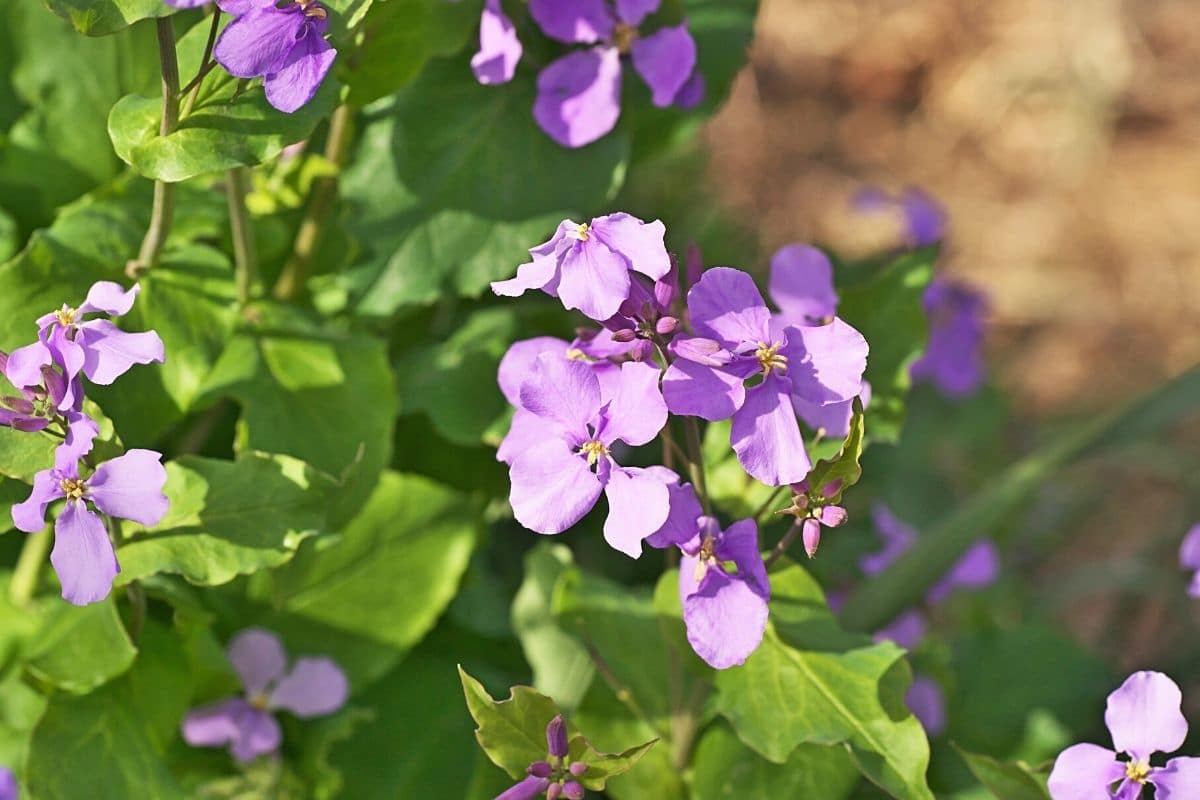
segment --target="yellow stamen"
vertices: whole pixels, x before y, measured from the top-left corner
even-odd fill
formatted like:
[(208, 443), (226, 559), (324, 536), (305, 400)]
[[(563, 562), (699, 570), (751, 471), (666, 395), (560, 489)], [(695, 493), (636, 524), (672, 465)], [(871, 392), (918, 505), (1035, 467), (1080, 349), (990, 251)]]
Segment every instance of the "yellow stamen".
[(1151, 768), (1149, 763), (1144, 761), (1131, 761), (1126, 764), (1126, 778), (1141, 784), (1146, 784)]
[(605, 445), (598, 440), (591, 440), (583, 444), (578, 452), (586, 454), (589, 466), (594, 466), (602, 457), (607, 456), (609, 451)]
[(590, 237), (590, 225), (587, 223), (578, 224), (575, 235), (579, 241), (588, 241)]
[(768, 344), (760, 341), (754, 355), (759, 362), (764, 375), (769, 375), (774, 370), (781, 370), (786, 369), (788, 358), (778, 352), (782, 345), (778, 342)]
[(268, 697), (262, 693), (258, 693), (247, 698), (247, 702), (254, 708), (258, 710), (264, 711), (268, 710), (269, 706)]
[(75, 321), (76, 309), (70, 307), (64, 303), (61, 309), (54, 312), (56, 320), (60, 325), (65, 327), (73, 325)]
[(715, 553), (715, 541), (712, 535), (708, 534), (704, 538), (697, 556), (697, 561), (694, 573), (694, 580), (698, 583), (702, 580), (710, 566), (720, 566), (720, 562)]
[(567, 360), (586, 362), (591, 362), (591, 360), (581, 349), (574, 347), (569, 347), (565, 353)]
[(60, 488), (69, 500), (79, 500), (83, 498), (86, 493), (87, 488), (85, 482), (76, 479), (66, 478), (60, 479)]
[(633, 26), (624, 23), (620, 23), (615, 26), (613, 37), (613, 42), (620, 54), (626, 55), (631, 51), (633, 43), (638, 37), (637, 29)]

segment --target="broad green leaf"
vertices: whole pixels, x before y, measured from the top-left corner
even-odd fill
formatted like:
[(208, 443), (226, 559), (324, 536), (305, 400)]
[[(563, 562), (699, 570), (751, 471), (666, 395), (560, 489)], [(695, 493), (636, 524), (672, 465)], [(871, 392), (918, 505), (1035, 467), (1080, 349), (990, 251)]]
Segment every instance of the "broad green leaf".
[(44, 0), (50, 9), (68, 21), (81, 33), (91, 36), (102, 36), (118, 32), (143, 19), (169, 16), (176, 10), (160, 0)]
[(566, 546), (543, 543), (530, 550), (525, 556), (525, 578), (513, 599), (512, 610), (512, 627), (520, 641), (527, 660), (532, 668), (534, 687), (553, 698), (560, 707), (569, 712), (580, 703), (592, 682), (595, 671), (593, 661), (578, 640), (564, 632), (552, 616), (551, 604), (556, 584), (572, 563), (570, 550)]
[(358, 685), (378, 679), (426, 635), (454, 596), (471, 554), (477, 534), (476, 510), (465, 496), (420, 478), (386, 471), (361, 513), (339, 535), (303, 548), (291, 564), (271, 576), (268, 599), (281, 614), (263, 623), (288, 635), (289, 641), (335, 656)]
[(1036, 772), (1024, 762), (1004, 762), (985, 755), (972, 753), (955, 745), (955, 749), (962, 758), (975, 777), (999, 800), (1051, 800), (1046, 784), (1047, 776)]
[[(341, 76), (350, 89), (348, 101), (357, 106), (364, 106), (380, 98), (391, 94), (412, 82), (432, 57), (452, 55), (462, 48), (478, 24), (481, 5), (479, 1), (449, 3), (444, 0), (389, 0), (371, 6), (362, 18), (363, 41)], [(364, 6), (364, 0), (342, 0), (343, 4), (354, 2)], [(470, 69), (465, 60), (462, 67)]]
[(866, 339), (870, 348), (864, 380), (871, 384), (871, 399), (866, 412), (868, 430), (873, 441), (897, 442), (904, 417), (904, 398), (910, 386), (909, 368), (925, 349), (928, 333), (928, 323), (922, 305), (922, 296), (933, 276), (933, 263), (937, 253), (936, 248), (927, 248), (900, 256), (866, 281), (840, 288), (839, 315), (859, 330)]
[[(865, 430), (863, 410), (860, 399), (854, 399), (854, 414), (851, 419), (849, 432), (843, 441), (840, 449), (834, 457), (821, 460), (813, 467), (806, 479), (813, 494), (822, 497), (830, 503), (839, 503), (846, 489), (857, 483), (862, 474), (860, 459), (863, 451)], [(831, 494), (825, 494), (825, 487), (836, 485), (835, 491)]]
[[(0, 533), (13, 529), (13, 524), (11, 518), (11, 506), (24, 500), (29, 496), (30, 487), (17, 480), (0, 477)], [(0, 445), (1, 452), (4, 445)]]
[(168, 771), (164, 756), (167, 746), (177, 740), (179, 723), (185, 711), (190, 691), (188, 667), (177, 638), (153, 620), (148, 620), (140, 641), (141, 654), (128, 674), (85, 696), (57, 693), (51, 696), (45, 712), (33, 731), (25, 772), (25, 789), (31, 797), (61, 800), (93, 800), (98, 797), (143, 797), (158, 800), (182, 800), (185, 796)]
[(252, 166), (277, 156), (286, 146), (305, 139), (322, 119), (330, 114), (337, 100), (337, 87), (333, 81), (326, 81), (314, 99), (294, 113), (288, 114), (270, 107), (261, 87), (252, 88), (235, 97), (238, 80), (223, 74), (213, 81), (214, 87), (180, 123), (177, 129), (167, 136), (160, 136), (161, 98), (133, 95), (124, 96), (113, 108), (108, 118), (108, 131), (117, 155), (141, 174), (151, 179), (175, 182), (237, 166)]
[(332, 12), (331, 29), (336, 39), (344, 36), (347, 31), (358, 25), (374, 4), (375, 0), (323, 0), (323, 4)]
[(783, 764), (799, 744), (847, 744), (862, 774), (901, 800), (933, 798), (924, 777), (929, 758), (929, 745), (919, 721), (904, 707), (903, 697), (910, 679), (901, 649), (889, 642), (874, 644), (868, 638), (846, 634), (836, 627), (817, 584), (801, 567), (790, 564), (771, 574), (773, 622), (759, 647), (742, 666), (717, 673), (717, 710), (729, 720), (741, 740), (772, 762)]
[(700, 739), (692, 756), (695, 771), (692, 782), (694, 800), (734, 800), (739, 798), (819, 798), (823, 800), (843, 800), (859, 781), (858, 770), (845, 749), (837, 746), (801, 745), (792, 751), (785, 763), (776, 764), (762, 758), (745, 746), (727, 725), (718, 722), (710, 726)]
[[(509, 699), (496, 702), (481, 684), (459, 667), (459, 671), (470, 714), (477, 724), (476, 738), (491, 760), (516, 779), (523, 778), (530, 763), (547, 759), (546, 726), (559, 712), (552, 700), (529, 687), (513, 686)], [(608, 780), (629, 770), (657, 741), (651, 740), (618, 753), (602, 753), (593, 748), (582, 735), (571, 733), (568, 761), (583, 760), (590, 768), (579, 780), (585, 787), (598, 791), (604, 789)], [(574, 728), (568, 720), (568, 731), (573, 732)]]
[(8, 260), (19, 250), (20, 244), (19, 232), (15, 219), (0, 208), (0, 262)]
[(0, 680), (0, 763), (16, 766), (24, 763), (31, 733), (44, 711), (47, 699), (27, 683), (15, 669), (6, 677)]
[(330, 524), (337, 528), (358, 513), (391, 455), (393, 422), (396, 410), (396, 394), (383, 342), (366, 336), (271, 330), (243, 333), (234, 337), (210, 373), (202, 394), (211, 401), (226, 395), (238, 401), (242, 409), (236, 441), (238, 449), (290, 454), (343, 481), (330, 507)]
[(285, 456), (245, 452), (235, 461), (186, 456), (167, 464), (168, 479), (165, 491), (172, 505), (163, 520), (152, 528), (134, 530), (116, 551), (123, 570), (117, 578), (118, 585), (159, 573), (179, 574), (194, 584), (211, 586), (226, 583), (236, 576), (279, 565), (291, 559), (302, 540), (325, 529), (326, 512), (333, 487), (329, 479), (301, 461)]
[(28, 656), (27, 669), (36, 678), (60, 689), (77, 694), (87, 693), (128, 670), (138, 654), (117, 612), (114, 598), (80, 608), (57, 600), (52, 600), (36, 638), (35, 648)]
[[(31, 484), (35, 473), (53, 467), (55, 448), (62, 442), (61, 438), (44, 432), (30, 433), (0, 426), (0, 475)], [(113, 424), (92, 400), (85, 400), (84, 411), (98, 423), (100, 432), (93, 446), (92, 457), (97, 460), (103, 460), (120, 454), (122, 449), (115, 435)], [(0, 393), (17, 395), (16, 391), (0, 375)], [(27, 489), (19, 499), (23, 499), (28, 494)]]

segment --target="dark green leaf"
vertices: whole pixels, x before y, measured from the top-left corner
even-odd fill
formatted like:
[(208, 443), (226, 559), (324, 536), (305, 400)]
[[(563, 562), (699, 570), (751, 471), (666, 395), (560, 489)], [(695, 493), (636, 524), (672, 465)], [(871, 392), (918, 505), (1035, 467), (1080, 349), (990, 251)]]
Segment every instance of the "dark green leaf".
[(36, 638), (35, 648), (28, 657), (27, 669), (36, 678), (58, 688), (77, 694), (87, 693), (128, 670), (137, 655), (137, 650), (130, 639), (117, 612), (114, 598), (79, 608), (55, 599), (49, 602), (48, 611)]
[(100, 36), (118, 32), (143, 19), (168, 16), (175, 10), (160, 0), (45, 0), (50, 9), (71, 23), (79, 32), (91, 36)]
[(775, 764), (762, 758), (745, 746), (727, 725), (716, 723), (708, 728), (698, 742), (692, 758), (695, 768), (693, 783), (695, 800), (713, 800), (743, 798), (817, 798), (824, 800), (839, 800), (846, 798), (859, 779), (857, 768), (845, 749), (838, 746), (801, 745), (794, 749), (784, 764)]
[(1047, 776), (1036, 772), (1023, 762), (1003, 762), (985, 755), (972, 753), (955, 745), (955, 749), (964, 760), (974, 776), (999, 800), (1051, 800), (1046, 785)]

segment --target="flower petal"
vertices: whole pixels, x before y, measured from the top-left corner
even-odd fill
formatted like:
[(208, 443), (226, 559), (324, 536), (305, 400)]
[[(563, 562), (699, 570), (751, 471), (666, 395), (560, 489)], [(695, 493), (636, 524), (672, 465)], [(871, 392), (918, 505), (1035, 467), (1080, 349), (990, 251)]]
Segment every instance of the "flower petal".
[(94, 440), (99, 434), (99, 426), (94, 420), (81, 412), (70, 411), (66, 414), (67, 432), (63, 443), (55, 449), (55, 469), (61, 472), (77, 471), (78, 462), (92, 450)]
[(638, 27), (647, 16), (657, 11), (661, 4), (661, 0), (616, 0), (616, 10), (618, 18), (627, 25)]
[(999, 572), (999, 553), (994, 543), (989, 540), (982, 540), (974, 545), (955, 564), (948, 573), (931, 588), (927, 595), (927, 601), (932, 604), (941, 602), (957, 588), (980, 588), (994, 582)]
[(262, 694), (270, 684), (277, 680), (284, 674), (287, 663), (287, 656), (282, 643), (278, 636), (271, 632), (260, 628), (248, 628), (238, 633), (228, 644), (227, 653), (230, 662), (237, 673), (247, 694), (251, 696)]
[(485, 85), (494, 85), (506, 83), (512, 79), (524, 51), (511, 20), (504, 13), (499, 0), (487, 0), (481, 16), (480, 29), (480, 50), (472, 57), (471, 65), (478, 82)]
[(918, 676), (913, 679), (905, 699), (906, 704), (922, 725), (929, 736), (936, 736), (946, 728), (946, 713), (944, 696), (939, 685), (932, 678)]
[(650, 547), (663, 548), (673, 545), (682, 545), (696, 536), (698, 529), (698, 519), (704, 514), (694, 489), (691, 484), (680, 485), (677, 481), (673, 483), (668, 483), (669, 509), (668, 517), (660, 528), (645, 540)]
[(711, 367), (680, 358), (674, 361), (667, 370), (662, 381), (662, 390), (665, 403), (671, 412), (678, 415), (698, 416), (711, 422), (729, 418), (744, 404), (746, 396), (743, 378), (722, 369)]
[(641, 557), (642, 541), (662, 527), (668, 517), (670, 509), (670, 496), (668, 486), (653, 474), (643, 469), (618, 467), (611, 471), (605, 490), (609, 506), (609, 512), (604, 524), (604, 538), (611, 547), (633, 558)]
[(249, 707), (245, 700), (238, 698), (232, 698), (227, 700), (194, 709), (187, 714), (182, 723), (181, 728), (182, 737), (190, 746), (205, 747), (214, 747), (227, 745), (237, 739), (239, 734), (238, 720), (241, 714)]
[(272, 5), (251, 9), (236, 18), (224, 28), (214, 48), (214, 58), (234, 77), (249, 78), (264, 76), (277, 70), (290, 53), (306, 22), (305, 16), (298, 6), (292, 11), (282, 11)]
[(559, 438), (548, 440), (517, 455), (510, 466), (510, 502), (517, 520), (525, 527), (542, 534), (558, 534), (574, 525), (594, 506), (603, 489), (601, 481), (588, 467), (586, 460), (573, 451)]
[(549, 424), (541, 418), (522, 408), (516, 408), (509, 430), (499, 444), (496, 455), (498, 461), (510, 465), (518, 455), (531, 447), (544, 442), (547, 438), (561, 435), (561, 430), (555, 424)]
[(910, 651), (916, 648), (927, 632), (927, 623), (920, 612), (914, 609), (903, 613), (885, 627), (875, 632), (872, 640), (876, 642), (890, 641), (905, 649)]
[(4, 371), (6, 378), (18, 389), (34, 387), (42, 385), (44, 379), (42, 369), (52, 363), (52, 355), (47, 346), (40, 341), (18, 348), (10, 353)]
[(808, 402), (821, 405), (848, 401), (859, 395), (862, 390), (862, 378), (866, 367), (868, 348), (865, 338), (855, 328), (836, 317), (828, 325), (791, 327), (786, 329), (787, 343), (784, 352), (788, 359), (787, 372), (795, 394)]
[(56, 521), (54, 545), (50, 559), (62, 586), (62, 597), (74, 605), (84, 605), (102, 600), (110, 593), (113, 580), (120, 570), (106, 527), (100, 517), (88, 510), (82, 501), (69, 501)]
[(1200, 570), (1200, 522), (1191, 528), (1185, 536), (1181, 544), (1179, 552), (1179, 563), (1182, 568), (1190, 570)]
[(248, 706), (238, 717), (239, 730), (237, 739), (233, 742), (230, 751), (234, 758), (241, 762), (249, 762), (262, 755), (274, 752), (279, 748), (282, 737), (280, 726), (275, 718), (270, 713)]
[[(696, 592), (687, 597), (684, 603), (684, 616), (688, 640), (697, 654), (708, 664), (717, 669), (723, 669), (743, 663), (760, 644), (766, 627), (768, 612), (767, 601), (743, 580), (710, 567)], [(681, 569), (689, 568), (687, 564), (681, 563)]]
[(731, 444), (743, 468), (752, 477), (770, 486), (779, 486), (798, 482), (804, 479), (811, 467), (791, 402), (786, 381), (773, 373), (766, 377), (763, 382), (747, 391), (744, 404), (733, 416), (731, 432)]
[(1155, 800), (1189, 800), (1200, 797), (1200, 758), (1192, 757), (1181, 757), (1169, 760), (1163, 768), (1153, 770), (1149, 778), (1155, 787)]
[(162, 492), (167, 476), (161, 461), (162, 455), (154, 451), (142, 449), (131, 449), (121, 456), (101, 464), (88, 482), (88, 498), (104, 513), (150, 526), (157, 524), (169, 509), (169, 500)]
[(543, 795), (550, 785), (548, 778), (529, 775), (497, 796), (494, 800), (533, 800)]
[(559, 297), (566, 309), (578, 309), (592, 320), (603, 321), (615, 315), (629, 293), (631, 280), (627, 261), (593, 236), (587, 241), (579, 242), (561, 257), (558, 289)]
[(309, 23), (303, 30), (302, 36), (279, 64), (264, 77), (264, 88), (266, 97), (271, 106), (285, 113), (292, 113), (311, 101), (337, 57), (337, 52), (323, 37), (317, 24)]
[(680, 91), (693, 73), (697, 58), (696, 45), (686, 23), (676, 26), (662, 28), (648, 36), (635, 38), (631, 48), (633, 66), (651, 90), (653, 104), (663, 108), (671, 106)]
[(124, 332), (107, 320), (97, 319), (79, 325), (77, 342), (82, 346), (84, 357), (82, 370), (91, 382), (108, 386), (135, 364), (162, 363), (165, 359), (163, 343), (155, 331), (135, 333)]
[(884, 547), (877, 553), (867, 555), (860, 558), (859, 566), (868, 575), (874, 575), (883, 571), (908, 550), (916, 539), (916, 530), (901, 520), (887, 507), (877, 503), (872, 509), (872, 521), (877, 531), (884, 540)]
[(132, 307), (140, 291), (140, 285), (134, 284), (130, 289), (126, 290), (119, 284), (109, 281), (98, 281), (92, 285), (83, 304), (77, 310), (77, 315), (99, 312), (115, 316), (121, 316), (127, 313)]
[(697, 335), (718, 340), (729, 350), (734, 351), (747, 342), (766, 341), (769, 337), (769, 312), (758, 289), (750, 275), (742, 271), (726, 267), (717, 267), (706, 270), (689, 292), (687, 300), (690, 318)]
[(631, 446), (640, 446), (653, 440), (663, 428), (667, 420), (667, 410), (659, 385), (659, 370), (648, 363), (626, 362), (620, 366), (620, 375), (616, 393), (602, 413), (602, 423), (596, 435), (607, 444), (620, 440)]
[(531, 375), (519, 388), (520, 407), (541, 418), (559, 425), (571, 434), (582, 435), (586, 430), (585, 426), (594, 421), (600, 411), (601, 402), (599, 381), (589, 365), (550, 353), (542, 353), (537, 358)]
[(769, 290), (771, 298), (792, 325), (810, 325), (836, 315), (839, 299), (834, 287), (832, 265), (825, 253), (814, 247), (804, 244), (790, 244), (779, 249), (772, 257)]
[(520, 406), (520, 385), (532, 376), (536, 359), (543, 353), (558, 354), (565, 359), (569, 344), (566, 341), (555, 337), (541, 336), (514, 342), (508, 349), (499, 364), (497, 376), (499, 387), (509, 403), (514, 406)]
[(1186, 738), (1188, 727), (1181, 710), (1182, 695), (1178, 685), (1168, 676), (1160, 672), (1141, 671), (1133, 674), (1115, 691), (1109, 695), (1105, 715), (1105, 722), (1112, 736), (1115, 749), (1136, 759), (1148, 761), (1153, 752), (1171, 753), (1178, 749)]
[(533, 0), (529, 0), (529, 12), (544, 34), (549, 37), (570, 44), (590, 44), (611, 38), (615, 21), (604, 0)]
[(349, 692), (348, 680), (343, 670), (329, 658), (304, 657), (297, 659), (291, 670), (276, 684), (269, 697), (269, 706), (273, 709), (282, 708), (302, 718), (327, 715), (339, 710), (346, 702)]
[(1124, 765), (1116, 761), (1116, 753), (1092, 744), (1078, 744), (1064, 750), (1057, 758), (1048, 781), (1049, 792), (1053, 800), (1097, 800), (1110, 797), (1110, 786), (1123, 778), (1125, 773)]
[(254, 9), (262, 9), (274, 7), (278, 0), (217, 0), (218, 7), (223, 11), (235, 17), (245, 14)]
[(936, 243), (943, 238), (946, 220), (946, 214), (933, 197), (916, 187), (908, 187), (902, 194), (900, 202), (905, 217), (910, 245), (914, 247), (925, 247)]
[(665, 246), (665, 226), (659, 219), (648, 223), (625, 213), (616, 213), (594, 219), (590, 225), (591, 233), (611, 250), (621, 256), (627, 261), (629, 268), (638, 271), (656, 281), (667, 275), (671, 270), (671, 258)]
[(45, 519), (46, 509), (50, 503), (65, 496), (60, 485), (60, 480), (53, 470), (44, 470), (35, 474), (30, 496), (25, 500), (12, 506), (11, 515), (15, 527), (23, 532), (34, 533), (42, 530), (46, 524)]
[(590, 50), (572, 52), (549, 64), (539, 75), (537, 81), (538, 93), (532, 110), (535, 120), (545, 133), (561, 145), (572, 148), (582, 147), (601, 138), (612, 130), (620, 115), (621, 66), (619, 52), (614, 48), (603, 47)]

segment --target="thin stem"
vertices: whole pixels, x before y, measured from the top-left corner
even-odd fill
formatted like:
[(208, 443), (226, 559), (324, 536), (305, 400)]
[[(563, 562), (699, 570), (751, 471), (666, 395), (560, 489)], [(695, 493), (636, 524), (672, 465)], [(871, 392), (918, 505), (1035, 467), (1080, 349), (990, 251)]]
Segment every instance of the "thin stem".
[(764, 565), (768, 568), (785, 553), (800, 534), (803, 528), (803, 521), (798, 519), (794, 525), (786, 532), (769, 555), (764, 561)]
[[(285, 264), (273, 289), (273, 295), (280, 300), (291, 300), (305, 283), (313, 260), (323, 240), (330, 217), (331, 208), (336, 197), (338, 181), (336, 176), (326, 176), (315, 181), (306, 213), (298, 228), (291, 255)], [(325, 158), (340, 169), (346, 160), (352, 137), (353, 108), (343, 103), (335, 111), (331, 119), (325, 150)]]
[(133, 581), (126, 588), (126, 594), (130, 603), (131, 613), (129, 624), (129, 633), (132, 640), (136, 643), (140, 637), (145, 621), (147, 613), (147, 599), (144, 587), (137, 581)]
[(761, 525), (764, 520), (763, 518), (770, 512), (771, 508), (778, 500), (780, 496), (788, 487), (784, 485), (775, 488), (771, 494), (763, 503), (754, 514), (753, 517), (757, 525)]
[(257, 258), (252, 229), (250, 225), (246, 202), (248, 171), (246, 167), (239, 166), (231, 169), (227, 174), (227, 196), (230, 218), (230, 229), (234, 252), (237, 295), (239, 304), (243, 306), (248, 302), (253, 284), (257, 279)]
[(691, 759), (691, 754), (699, 728), (701, 710), (708, 690), (705, 684), (698, 682), (693, 685), (688, 697), (683, 706), (671, 719), (671, 754), (672, 764), (675, 769), (682, 772), (688, 765)]
[(47, 559), (52, 539), (50, 526), (46, 526), (42, 531), (27, 535), (10, 582), (10, 599), (15, 606), (24, 607), (30, 602), (39, 582), (42, 568)]
[(186, 96), (182, 111), (183, 116), (190, 114), (198, 98), (200, 85), (203, 79), (215, 64), (211, 59), (220, 24), (221, 12), (219, 7), (214, 6), (211, 25), (203, 56), (197, 74), (189, 84), (180, 93)]
[[(151, 220), (136, 260), (127, 265), (126, 272), (130, 277), (136, 277), (143, 272), (156, 266), (172, 226), (175, 201), (174, 185), (160, 180), (155, 182)], [(156, 19), (156, 29), (159, 49), (163, 102), (160, 136), (167, 136), (177, 129), (179, 118), (179, 77), (172, 18), (168, 16)]]
[(686, 437), (688, 466), (691, 479), (706, 514), (711, 515), (711, 503), (708, 495), (699, 428), (696, 418), (688, 416), (684, 421)]
[(626, 706), (635, 716), (654, 730), (661, 736), (668, 738), (654, 723), (652, 718), (642, 708), (629, 688), (622, 683), (592, 642), (587, 636), (583, 635), (580, 639), (600, 674), (613, 692), (619, 702)]

